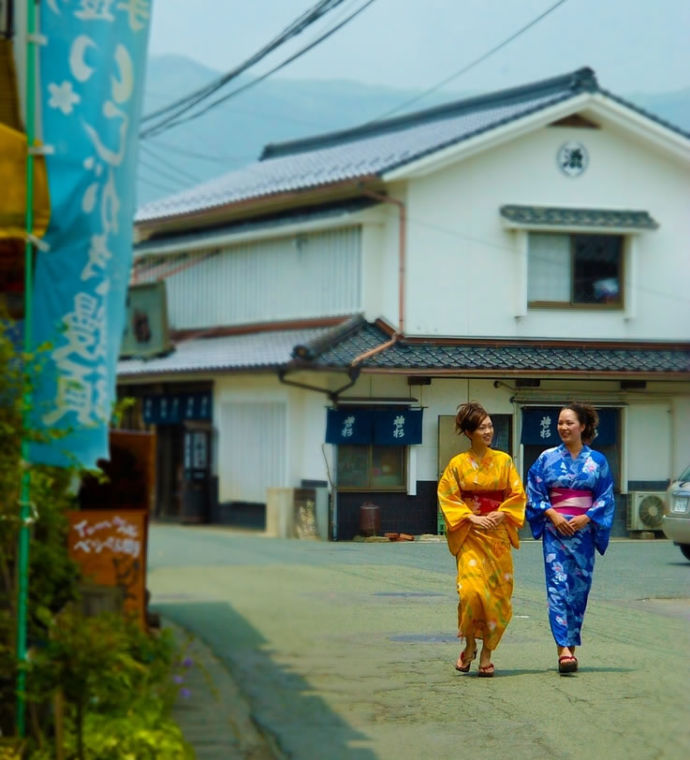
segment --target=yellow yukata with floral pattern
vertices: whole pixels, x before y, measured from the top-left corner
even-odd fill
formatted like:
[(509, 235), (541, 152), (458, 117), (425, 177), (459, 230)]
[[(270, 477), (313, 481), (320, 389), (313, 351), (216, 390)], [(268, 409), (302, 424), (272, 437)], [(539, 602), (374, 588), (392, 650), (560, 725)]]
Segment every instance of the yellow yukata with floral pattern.
[[(458, 636), (482, 639), (486, 647), (492, 650), (496, 648), (512, 616), (513, 567), (511, 547), (519, 548), (518, 529), (524, 524), (526, 499), (524, 488), (510, 456), (489, 448), (481, 461), (477, 461), (471, 452), (464, 452), (452, 458), (439, 481), (438, 490), (439, 503), (446, 525), (446, 536), (450, 552), (457, 558), (458, 620)], [(501, 492), (503, 498), (497, 508), (506, 514), (503, 523), (494, 529), (479, 528), (471, 523), (467, 518), (478, 510), (467, 494), (473, 492)]]

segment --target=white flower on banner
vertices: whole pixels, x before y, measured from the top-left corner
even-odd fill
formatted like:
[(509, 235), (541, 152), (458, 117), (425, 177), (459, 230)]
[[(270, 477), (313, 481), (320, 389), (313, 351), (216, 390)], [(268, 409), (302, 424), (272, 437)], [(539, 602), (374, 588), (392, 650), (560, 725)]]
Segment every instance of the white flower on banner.
[(81, 98), (73, 89), (72, 83), (68, 81), (64, 81), (59, 85), (52, 83), (48, 84), (48, 89), (50, 93), (49, 105), (53, 108), (59, 108), (65, 116), (73, 112), (73, 106), (80, 102)]
[(76, 11), (74, 15), (79, 18), (85, 20), (98, 20), (113, 21), (114, 19), (111, 10), (114, 0), (80, 0), (81, 10)]
[(150, 0), (124, 0), (116, 6), (118, 10), (123, 10), (127, 12), (129, 17), (129, 22), (130, 28), (134, 31), (140, 31), (145, 27), (146, 23), (150, 16)]

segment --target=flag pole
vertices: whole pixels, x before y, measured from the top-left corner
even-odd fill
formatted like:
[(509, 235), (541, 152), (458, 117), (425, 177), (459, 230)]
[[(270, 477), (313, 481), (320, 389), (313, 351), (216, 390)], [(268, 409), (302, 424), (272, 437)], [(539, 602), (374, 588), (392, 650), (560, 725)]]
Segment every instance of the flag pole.
[[(32, 392), (29, 383), (24, 383), (22, 420), (20, 514), (17, 563), (18, 581), (17, 614), (17, 640), (16, 649), (18, 665), (17, 686), (16, 728), (19, 737), (24, 737), (26, 732), (26, 678), (27, 650), (28, 588), (31, 511), (31, 485), (28, 465), (29, 443), (26, 436), (32, 399)], [(23, 344), (26, 355), (32, 350), (32, 326), (33, 265), (34, 189), (34, 166), (36, 71), (35, 51), (36, 39), (36, 14), (34, 0), (26, 0), (26, 27), (25, 106), (26, 110), (25, 127), (27, 142), (26, 173), (26, 201), (25, 224), (26, 233), (24, 263), (24, 327)]]

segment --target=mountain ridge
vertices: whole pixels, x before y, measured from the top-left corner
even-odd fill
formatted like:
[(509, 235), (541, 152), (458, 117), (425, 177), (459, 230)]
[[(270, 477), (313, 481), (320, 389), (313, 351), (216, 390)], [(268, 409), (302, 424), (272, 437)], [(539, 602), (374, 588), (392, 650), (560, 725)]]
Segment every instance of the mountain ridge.
[[(420, 95), (420, 91), (377, 86), (348, 80), (296, 80), (269, 78), (222, 103), (200, 118), (182, 123), (159, 136), (141, 139), (137, 172), (137, 202), (139, 206), (182, 191), (258, 160), (265, 145), (306, 138), (354, 127), (375, 119)], [(191, 59), (176, 54), (150, 57), (147, 67), (143, 116), (217, 79), (221, 74)], [(683, 130), (690, 131), (690, 88), (664, 93), (614, 93), (626, 100)], [(409, 113), (473, 96), (476, 92), (453, 92), (443, 91), (423, 98), (423, 104), (399, 113)], [(246, 85), (253, 78), (241, 75), (235, 80), (234, 89)], [(228, 83), (211, 100), (222, 97), (234, 88)], [(142, 122), (142, 130), (154, 122)]]

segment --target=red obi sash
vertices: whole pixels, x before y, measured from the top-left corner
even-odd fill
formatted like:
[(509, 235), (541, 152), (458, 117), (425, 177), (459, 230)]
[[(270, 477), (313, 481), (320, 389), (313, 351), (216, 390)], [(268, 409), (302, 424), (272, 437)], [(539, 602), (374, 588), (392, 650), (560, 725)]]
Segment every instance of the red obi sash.
[(466, 491), (462, 490), (461, 494), (462, 500), (474, 500), (479, 509), (478, 514), (483, 515), (497, 510), (504, 499), (504, 491)]
[(585, 514), (592, 505), (592, 492), (588, 490), (579, 490), (563, 488), (554, 488), (550, 490), (550, 499), (552, 507), (560, 514), (577, 515)]

